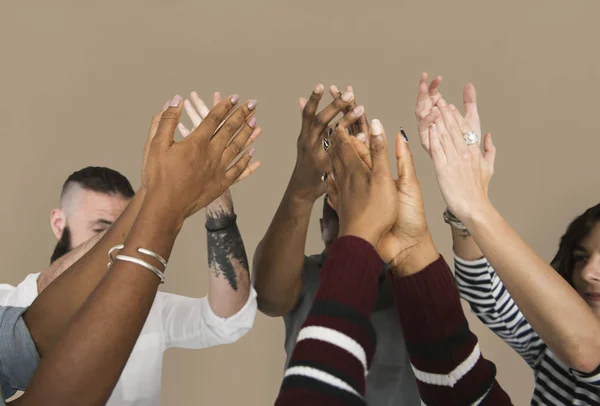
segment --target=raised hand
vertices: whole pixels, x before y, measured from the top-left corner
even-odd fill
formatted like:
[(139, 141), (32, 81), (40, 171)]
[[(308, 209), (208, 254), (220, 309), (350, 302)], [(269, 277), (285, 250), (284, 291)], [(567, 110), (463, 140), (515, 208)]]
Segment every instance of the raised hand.
[[(413, 158), (407, 140), (399, 132), (396, 137), (395, 151), (397, 162), (398, 177), (395, 182), (398, 204), (397, 216), (391, 229), (385, 234), (376, 248), (384, 261), (394, 267), (400, 267), (413, 250), (424, 244), (432, 243), (426, 220), (425, 210), (420, 187), (416, 174)], [(351, 139), (354, 148), (367, 167), (372, 168), (370, 151), (362, 137), (357, 139)], [(338, 198), (336, 184), (328, 177), (327, 182), (327, 191), (332, 207), (336, 208)]]
[(371, 169), (365, 162), (365, 156), (361, 156), (354, 146), (358, 144), (347, 132), (345, 127), (340, 126), (331, 139), (331, 146), (327, 152), (332, 164), (332, 175), (327, 178), (328, 185), (333, 185), (334, 191), (334, 204), (340, 220), (340, 236), (347, 235), (352, 235), (360, 237), (371, 243), (377, 249), (382, 239), (392, 227), (397, 217), (398, 205), (398, 197), (391, 173), (387, 156), (387, 142), (383, 128), (379, 120), (373, 120), (371, 127), (371, 139), (368, 154), (371, 165)]
[[(299, 98), (300, 106), (302, 110), (302, 124), (297, 143), (297, 158), (290, 186), (296, 189), (296, 195), (312, 203), (326, 191), (320, 179), (324, 172), (330, 172), (331, 164), (323, 148), (323, 139), (328, 137), (333, 130), (329, 123), (342, 111), (347, 108), (354, 99), (354, 93), (349, 90), (334, 98), (333, 102), (317, 114), (318, 105), (323, 95), (324, 88), (320, 83), (315, 88), (309, 99)], [(338, 121), (339, 126), (348, 127), (358, 120), (364, 113), (364, 106), (358, 106), (345, 114), (343, 118)]]
[(147, 196), (160, 200), (168, 199), (174, 211), (180, 211), (182, 219), (193, 214), (219, 196), (246, 171), (254, 150), (244, 153), (241, 158), (235, 161), (255, 130), (254, 111), (257, 103), (255, 99), (248, 101), (231, 113), (240, 98), (236, 94), (220, 102), (211, 110), (203, 121), (183, 141), (175, 142), (174, 131), (178, 124), (182, 108), (181, 97), (176, 95), (162, 115), (155, 135), (151, 142), (143, 183), (147, 186)]
[(489, 202), (488, 197), (489, 182), (494, 170), (495, 150), (490, 133), (485, 137), (483, 154), (479, 141), (467, 146), (465, 135), (474, 130), (470, 123), (460, 113), (456, 107), (447, 103), (444, 99), (440, 98), (437, 104), (441, 114), (430, 128), (429, 133), (431, 156), (433, 160), (441, 192), (451, 212), (464, 223), (470, 216), (474, 216)]

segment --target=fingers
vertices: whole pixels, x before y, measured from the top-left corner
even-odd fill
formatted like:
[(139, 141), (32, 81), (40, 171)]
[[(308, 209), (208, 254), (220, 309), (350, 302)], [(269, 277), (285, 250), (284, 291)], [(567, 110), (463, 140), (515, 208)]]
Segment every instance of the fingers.
[(484, 150), (484, 157), (486, 161), (487, 161), (493, 166), (495, 162), (496, 152), (496, 148), (494, 144), (493, 145), (492, 137), (491, 133), (487, 133), (484, 138), (483, 144)]
[(371, 125), (371, 131), (372, 135), (370, 145), (370, 150), (372, 162), (372, 173), (374, 176), (387, 175), (391, 175), (388, 157), (387, 154), (387, 142), (383, 127), (380, 121), (376, 119), (373, 119)]
[[(221, 156), (221, 162), (227, 167), (231, 164), (238, 155), (242, 152), (251, 136), (254, 135), (254, 139), (260, 135), (260, 129), (256, 128), (256, 117), (251, 117), (248, 121), (242, 124), (242, 128), (225, 148)], [(254, 132), (258, 130), (258, 133)]]
[(148, 146), (156, 134), (160, 121), (161, 117), (164, 112), (168, 107), (170, 103), (170, 100), (165, 103), (160, 112), (153, 116), (152, 118), (146, 143)]
[(180, 118), (182, 109), (182, 100), (181, 96), (177, 95), (173, 97), (165, 111), (161, 115), (153, 142), (156, 142), (168, 147), (174, 143), (174, 133)]
[(435, 123), (430, 128), (430, 148), (431, 154), (434, 164), (438, 168), (447, 163), (447, 158), (443, 148), (440, 141), (440, 135), (438, 127)]
[(197, 128), (200, 124), (202, 120), (200, 116), (196, 111), (192, 105), (189, 100), (185, 99), (183, 103), (183, 106), (188, 116), (191, 120), (193, 125), (193, 128)]
[(229, 185), (233, 184), (237, 180), (239, 179), (248, 167), (253, 154), (254, 154), (255, 150), (253, 147), (249, 151), (239, 158), (237, 162), (228, 169), (225, 174), (225, 178)]
[(336, 177), (345, 175), (347, 168), (350, 172), (357, 167), (361, 167), (362, 166), (366, 168), (357, 154), (352, 145), (349, 135), (344, 127), (338, 127), (334, 134), (330, 139), (331, 147), (326, 151), (331, 161), (333, 173)]
[(421, 142), (421, 144), (428, 153), (429, 151), (429, 130), (431, 125), (437, 120), (441, 117), (441, 111), (435, 106), (428, 115), (419, 120), (418, 125), (419, 135)]
[(218, 103), (208, 114), (196, 129), (195, 128), (187, 138), (194, 142), (199, 143), (208, 142), (222, 122), (229, 114), (233, 108), (239, 101), (239, 95), (233, 95)]
[(315, 116), (312, 124), (310, 137), (316, 140), (328, 124), (332, 120), (354, 100), (354, 96), (353, 92), (346, 91), (339, 97), (335, 98), (333, 102), (331, 103)]
[(307, 103), (307, 99), (303, 97), (300, 97), (299, 99), (299, 103), (301, 111), (303, 111)]
[(428, 81), (428, 75), (425, 71), (421, 76), (418, 86), (417, 99), (416, 103), (415, 114), (418, 120), (420, 120), (429, 113), (425, 110), (427, 109), (425, 105), (429, 97), (427, 81)]
[[(234, 135), (241, 129), (241, 133), (245, 138), (236, 137), (236, 143), (232, 142), (233, 148), (238, 147), (240, 149), (236, 152), (236, 156), (240, 152), (247, 139), (250, 135), (254, 126), (249, 118), (254, 113), (257, 103), (256, 99), (250, 99), (245, 103), (234, 111), (226, 120), (217, 131), (210, 141), (212, 147), (216, 148), (221, 151), (227, 146)], [(254, 124), (256, 121), (254, 118)]]
[(191, 100), (194, 104), (198, 112), (201, 119), (203, 119), (207, 116), (210, 111), (210, 109), (206, 106), (205, 102), (201, 99), (195, 91), (190, 94), (190, 98)]
[(254, 162), (250, 162), (246, 168), (242, 173), (235, 181), (234, 183), (238, 183), (252, 174), (260, 167), (261, 163), (260, 161), (252, 161)]
[(466, 121), (470, 124), (471, 128), (475, 131), (480, 135), (481, 134), (480, 121), (477, 105), (477, 101), (475, 88), (473, 84), (469, 83), (465, 87), (463, 91), (463, 102), (465, 109), (465, 117)]
[(442, 76), (438, 76), (433, 80), (429, 86), (428, 91), (429, 96), (432, 100), (432, 103), (435, 105), (441, 96), (439, 89), (442, 80)]
[(372, 162), (370, 148), (366, 143), (367, 137), (365, 133), (360, 133), (355, 137), (350, 137), (349, 139), (356, 152), (360, 158), (370, 170), (372, 167)]
[[(213, 97), (213, 107), (215, 107), (221, 101), (221, 97), (220, 92), (214, 92)], [(206, 117), (205, 115), (204, 117)]]
[(359, 119), (364, 113), (364, 108), (361, 104), (361, 106), (357, 106), (353, 109), (349, 111), (336, 123), (335, 127), (341, 126), (347, 129), (351, 127), (355, 123), (359, 120)]
[[(447, 131), (447, 134), (440, 134), (443, 137), (448, 134), (454, 145), (457, 153), (461, 154), (465, 152), (467, 147), (464, 138), (464, 133), (461, 129), (456, 119), (454, 112), (443, 98), (440, 98), (437, 105), (440, 110), (442, 117), (444, 125)], [(444, 145), (443, 140), (442, 141), (442, 145)]]
[[(450, 105), (450, 109), (453, 114), (456, 121), (457, 122), (461, 132), (463, 135), (463, 141), (466, 146), (466, 141), (464, 135), (472, 131), (473, 129), (459, 111), (454, 105)], [(481, 139), (478, 139), (478, 142), (467, 146), (470, 150), (475, 150), (480, 154), (480, 149)]]
[[(304, 105), (302, 108), (302, 121), (301, 134), (305, 134), (309, 130), (312, 125), (319, 103), (322, 97), (324, 88), (322, 84), (317, 84), (310, 97), (308, 101), (304, 103)], [(302, 98), (301, 103), (302, 105)]]
[(184, 138), (188, 136), (190, 133), (190, 131), (181, 123), (179, 123), (177, 127), (181, 134)]
[(256, 127), (244, 145), (242, 149), (244, 150), (254, 142), (262, 133), (262, 128), (258, 127)]

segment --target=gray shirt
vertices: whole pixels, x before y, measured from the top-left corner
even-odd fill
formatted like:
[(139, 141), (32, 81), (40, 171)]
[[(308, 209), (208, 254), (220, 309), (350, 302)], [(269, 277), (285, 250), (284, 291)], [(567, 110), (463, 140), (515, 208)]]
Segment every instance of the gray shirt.
[[(371, 315), (371, 322), (377, 334), (377, 341), (375, 355), (368, 375), (366, 379), (366, 401), (369, 406), (420, 406), (421, 402), (416, 382), (405, 345), (404, 339), (394, 304), (393, 292), (383, 269), (380, 278), (380, 288), (376, 306)], [(309, 313), (319, 286), (320, 278), (320, 270), (324, 263), (326, 258), (324, 254), (306, 257), (303, 268), (304, 286), (295, 308), (284, 318), (286, 331), (285, 349), (287, 354), (286, 367), (289, 361), (299, 333)]]
[(5, 400), (11, 397), (19, 390), (25, 390), (39, 363), (39, 356), (28, 329), (23, 320), (22, 315), (27, 308), (21, 307), (14, 307), (0, 306), (0, 405), (5, 405)]

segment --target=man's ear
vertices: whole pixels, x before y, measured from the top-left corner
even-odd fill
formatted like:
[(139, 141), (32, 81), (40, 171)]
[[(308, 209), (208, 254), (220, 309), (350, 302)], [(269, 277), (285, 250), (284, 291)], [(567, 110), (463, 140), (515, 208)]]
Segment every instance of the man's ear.
[(59, 240), (61, 239), (64, 229), (66, 225), (66, 217), (64, 213), (61, 209), (55, 209), (51, 211), (50, 221), (52, 230), (56, 238)]

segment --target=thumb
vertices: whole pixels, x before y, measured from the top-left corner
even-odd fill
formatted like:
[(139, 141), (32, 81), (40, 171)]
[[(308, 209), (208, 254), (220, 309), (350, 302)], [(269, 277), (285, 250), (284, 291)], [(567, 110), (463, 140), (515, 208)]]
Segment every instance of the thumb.
[(409, 147), (408, 142), (404, 137), (402, 133), (399, 132), (396, 137), (395, 154), (396, 154), (397, 164), (398, 179), (403, 182), (410, 181), (413, 179), (416, 179), (416, 172), (412, 153)]
[(387, 141), (383, 127), (380, 121), (376, 119), (373, 119), (371, 125), (371, 133), (370, 148), (372, 164), (372, 172), (374, 175), (385, 174), (389, 174), (390, 170), (387, 152)]
[(494, 144), (493, 145), (492, 137), (491, 133), (487, 133), (484, 138), (483, 146), (484, 148), (484, 157), (486, 161), (487, 161), (493, 166), (495, 162), (496, 152), (496, 148)]
[(174, 134), (181, 115), (182, 107), (182, 100), (181, 96), (177, 95), (170, 100), (167, 109), (162, 114), (159, 121), (158, 126), (154, 140), (161, 143), (169, 146), (174, 143)]

